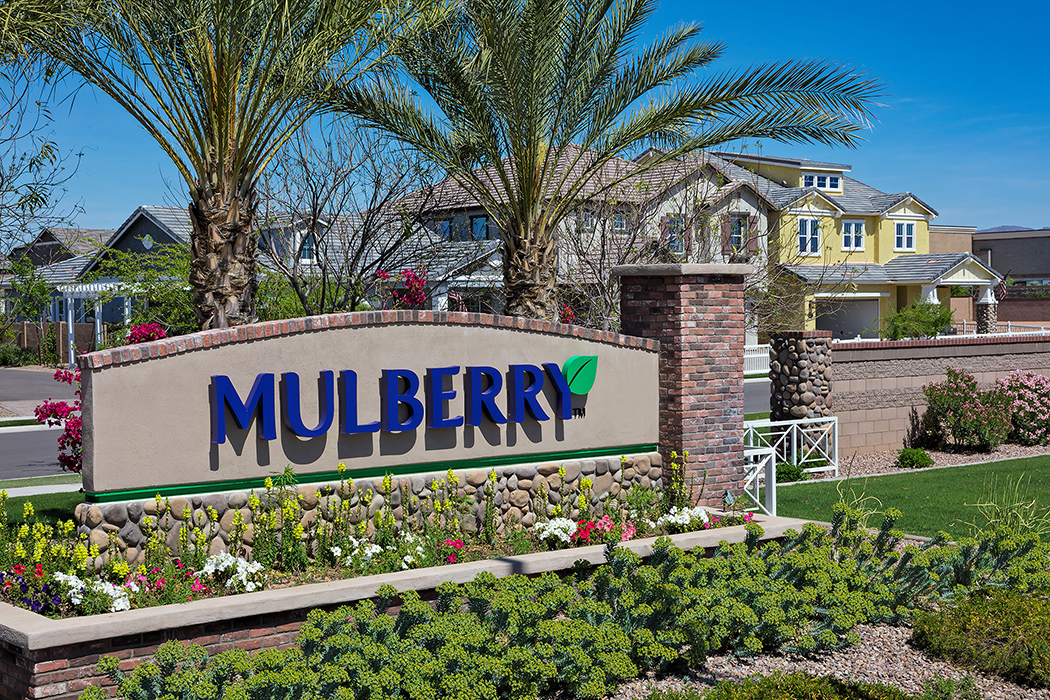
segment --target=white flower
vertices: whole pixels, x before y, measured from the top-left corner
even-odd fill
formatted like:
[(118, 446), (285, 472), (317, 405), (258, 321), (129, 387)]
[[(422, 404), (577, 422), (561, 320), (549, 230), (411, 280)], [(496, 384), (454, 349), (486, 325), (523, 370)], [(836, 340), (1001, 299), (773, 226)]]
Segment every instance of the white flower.
[(77, 577), (56, 572), (53, 576), (56, 581), (63, 584), (68, 588), (71, 602), (75, 605), (83, 604), (83, 591), (90, 587), (91, 590), (105, 594), (110, 598), (110, 612), (116, 612), (130, 609), (130, 600), (126, 589), (101, 580), (93, 580), (88, 584)]
[(659, 517), (655, 524), (665, 527), (672, 524), (687, 527), (695, 520), (699, 520), (703, 524), (709, 523), (709, 517), (707, 512), (703, 507), (697, 506), (695, 507), (681, 509), (674, 507), (666, 514)]
[(533, 532), (542, 540), (546, 541), (551, 540), (559, 540), (566, 544), (570, 543), (572, 534), (576, 531), (577, 526), (575, 522), (570, 519), (562, 517), (558, 517), (546, 522), (537, 523), (533, 528)]
[(209, 557), (201, 570), (195, 573), (199, 576), (205, 576), (220, 580), (224, 579), (226, 588), (239, 588), (250, 592), (256, 590), (257, 586), (252, 577), (263, 570), (263, 566), (257, 562), (251, 562), (239, 557), (235, 557), (227, 552), (221, 552)]

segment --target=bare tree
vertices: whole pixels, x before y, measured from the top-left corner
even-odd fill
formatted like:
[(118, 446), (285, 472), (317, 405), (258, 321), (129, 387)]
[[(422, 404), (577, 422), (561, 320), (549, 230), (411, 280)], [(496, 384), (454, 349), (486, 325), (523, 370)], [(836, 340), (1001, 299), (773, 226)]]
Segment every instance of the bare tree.
[(52, 118), (47, 103), (50, 87), (42, 70), (26, 59), (12, 60), (0, 64), (0, 190), (0, 256), (7, 256), (15, 246), (28, 242), (41, 228), (67, 222), (80, 210), (79, 205), (63, 205), (64, 185), (75, 173), (80, 157), (79, 153), (63, 152), (51, 138), (50, 125)]
[(703, 263), (722, 262), (751, 264), (753, 272), (744, 279), (748, 327), (768, 331), (803, 327), (807, 316), (815, 312), (804, 303), (819, 286), (827, 290), (830, 280), (838, 277), (834, 265), (822, 271), (818, 282), (804, 280), (791, 272), (790, 266), (808, 261), (797, 248), (785, 247), (782, 225), (762, 177), (737, 166), (730, 171), (724, 160), (702, 154), (671, 161), (632, 178), (623, 174), (633, 166), (628, 160), (612, 164), (606, 178), (623, 180), (623, 184), (600, 196), (580, 201), (574, 216), (558, 231), (560, 301), (571, 309), (574, 323), (609, 330), (619, 328), (619, 280), (611, 275), (612, 268), (620, 265), (683, 262)]
[(434, 263), (448, 252), (449, 243), (426, 226), (425, 212), (433, 203), (429, 195), (433, 174), (404, 145), (376, 131), (364, 128), (348, 118), (330, 118), (311, 122), (296, 132), (270, 165), (263, 182), (261, 244), (268, 265), (284, 277), (307, 315), (353, 310), (376, 295), (377, 272), (409, 268), (440, 272), (443, 266)]

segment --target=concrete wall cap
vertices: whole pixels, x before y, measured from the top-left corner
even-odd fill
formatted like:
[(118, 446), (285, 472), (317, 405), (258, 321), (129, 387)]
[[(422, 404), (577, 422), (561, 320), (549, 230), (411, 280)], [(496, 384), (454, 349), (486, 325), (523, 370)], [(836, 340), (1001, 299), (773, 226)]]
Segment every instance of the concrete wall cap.
[[(575, 561), (582, 559), (596, 565), (605, 563), (604, 545), (577, 548), (383, 574), (206, 599), (184, 603), (76, 618), (52, 619), (0, 602), (0, 640), (25, 649), (35, 650), (199, 625), (220, 621), (288, 611), (346, 604), (373, 597), (381, 585), (390, 584), (401, 590), (432, 590), (444, 582), (467, 583), (486, 570), (498, 577), (571, 569)], [(672, 543), (685, 550), (717, 547), (719, 541), (742, 542), (746, 533), (743, 525), (671, 536)], [(755, 514), (755, 520), (765, 531), (763, 540), (780, 538), (790, 529), (801, 530), (806, 520)], [(642, 556), (651, 554), (656, 537), (627, 542), (620, 545)]]
[(718, 263), (696, 264), (685, 263), (681, 264), (674, 263), (670, 264), (634, 265), (615, 266), (610, 273), (615, 277), (649, 277), (721, 275), (727, 276), (734, 275), (745, 276), (753, 272), (753, 266), (746, 264), (722, 264)]

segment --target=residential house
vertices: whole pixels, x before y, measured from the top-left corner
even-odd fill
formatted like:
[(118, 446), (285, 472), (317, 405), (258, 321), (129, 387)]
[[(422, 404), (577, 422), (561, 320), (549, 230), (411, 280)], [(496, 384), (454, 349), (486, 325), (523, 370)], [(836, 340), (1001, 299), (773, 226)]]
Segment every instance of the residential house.
[[(852, 178), (850, 165), (726, 152), (710, 152), (662, 164), (644, 172), (632, 173), (659, 152), (650, 149), (633, 160), (611, 159), (588, 191), (574, 194), (573, 210), (556, 233), (559, 256), (559, 284), (566, 286), (581, 278), (596, 290), (615, 264), (672, 260), (684, 262), (750, 262), (756, 269), (748, 291), (797, 296), (796, 317), (810, 329), (830, 330), (838, 337), (877, 336), (882, 318), (919, 300), (945, 304), (952, 285), (976, 286), (988, 290), (999, 280), (998, 274), (967, 251), (952, 253), (931, 248), (929, 224), (938, 212), (910, 192), (886, 193)], [(433, 232), (453, 240), (497, 240), (498, 228), (478, 200), (451, 178), (426, 191), (434, 203), (425, 213)], [(572, 167), (581, 154), (570, 149), (561, 168)], [(462, 284), (490, 284), (494, 281), (462, 280)], [(552, 193), (550, 203), (568, 194)], [(479, 174), (494, 177), (494, 172), (481, 168)]]
[(948, 303), (951, 286), (979, 287), (986, 301), (1000, 278), (996, 271), (967, 251), (951, 252), (931, 249), (930, 222), (938, 212), (911, 192), (885, 193), (851, 177), (850, 165), (798, 159), (723, 153), (718, 155), (758, 175), (758, 189), (773, 203), (768, 234), (778, 252), (777, 261), (806, 285), (806, 323), (808, 329), (829, 330), (838, 338), (877, 337), (882, 324), (879, 320), (915, 302)]

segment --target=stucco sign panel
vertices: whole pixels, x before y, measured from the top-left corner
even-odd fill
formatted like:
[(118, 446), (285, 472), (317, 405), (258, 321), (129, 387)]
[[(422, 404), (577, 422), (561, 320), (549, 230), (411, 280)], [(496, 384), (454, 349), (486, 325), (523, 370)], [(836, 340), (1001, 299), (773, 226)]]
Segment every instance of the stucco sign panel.
[(255, 338), (215, 339), (206, 347), (191, 335), (182, 346), (167, 340), (161, 351), (140, 346), (139, 359), (130, 361), (127, 349), (111, 364), (89, 356), (83, 361), (84, 483), (89, 496), (183, 486), (228, 488), (262, 479), (291, 465), (304, 480), (333, 473), (342, 462), (350, 474), (401, 473), (488, 464), (529, 462), (573, 454), (609, 454), (653, 447), (658, 439), (658, 352), (637, 339), (555, 325), (560, 332), (542, 332), (500, 323), (500, 316), (486, 323), (363, 322), (369, 314), (345, 314), (354, 323), (298, 332), (264, 333), (260, 323)]

